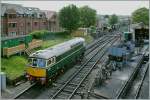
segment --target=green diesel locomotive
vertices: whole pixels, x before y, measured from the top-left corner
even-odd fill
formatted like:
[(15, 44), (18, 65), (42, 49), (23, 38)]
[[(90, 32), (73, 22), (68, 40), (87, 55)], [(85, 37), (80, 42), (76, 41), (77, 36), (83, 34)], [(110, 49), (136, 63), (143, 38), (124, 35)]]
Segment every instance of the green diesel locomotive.
[(82, 57), (83, 57), (85, 50), (85, 40), (82, 38), (78, 37), (60, 44), (54, 46), (46, 49), (44, 50), (40, 50), (30, 55), (29, 58), (28, 63), (29, 63), (26, 69), (26, 77), (27, 77), (29, 81), (35, 82), (41, 82), (39, 83), (44, 84), (48, 82), (53, 80), (53, 79), (58, 73), (62, 72), (69, 67), (71, 67), (75, 61), (76, 61)]

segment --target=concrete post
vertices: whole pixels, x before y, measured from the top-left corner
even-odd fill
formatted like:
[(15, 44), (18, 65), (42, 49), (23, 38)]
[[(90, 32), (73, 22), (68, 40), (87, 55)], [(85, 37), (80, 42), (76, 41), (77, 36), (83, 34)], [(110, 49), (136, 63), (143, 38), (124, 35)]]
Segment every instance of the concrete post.
[(3, 72), (0, 73), (1, 79), (1, 90), (6, 90), (6, 74)]

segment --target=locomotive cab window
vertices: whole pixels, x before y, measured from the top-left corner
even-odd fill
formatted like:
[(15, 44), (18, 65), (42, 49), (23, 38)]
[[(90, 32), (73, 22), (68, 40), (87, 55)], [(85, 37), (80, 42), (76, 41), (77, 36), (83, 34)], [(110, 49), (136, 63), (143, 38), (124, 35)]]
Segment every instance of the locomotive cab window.
[(33, 59), (32, 67), (33, 66), (37, 66), (37, 59)]
[(34, 67), (38, 67), (42, 68), (46, 66), (46, 60), (45, 59), (37, 58), (39, 59), (35, 58), (29, 58), (28, 61), (29, 65), (33, 66)]
[(38, 67), (42, 68), (45, 67), (46, 63), (45, 59), (38, 59), (37, 62)]

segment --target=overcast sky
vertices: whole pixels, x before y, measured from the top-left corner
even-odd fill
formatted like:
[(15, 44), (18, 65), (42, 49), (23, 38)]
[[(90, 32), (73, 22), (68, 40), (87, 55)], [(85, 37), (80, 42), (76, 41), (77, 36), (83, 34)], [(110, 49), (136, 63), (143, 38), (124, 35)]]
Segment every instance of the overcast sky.
[(48, 10), (57, 11), (57, 12), (64, 6), (66, 6), (70, 4), (74, 4), (79, 7), (86, 5), (87, 5), (96, 10), (98, 14), (105, 15), (105, 14), (112, 15), (110, 14), (124, 15), (131, 15), (132, 12), (137, 9), (141, 7), (145, 7), (149, 8), (149, 2), (147, 1), (2, 1), (2, 3), (7, 3), (20, 4), (26, 7), (37, 7), (41, 9), (42, 10)]

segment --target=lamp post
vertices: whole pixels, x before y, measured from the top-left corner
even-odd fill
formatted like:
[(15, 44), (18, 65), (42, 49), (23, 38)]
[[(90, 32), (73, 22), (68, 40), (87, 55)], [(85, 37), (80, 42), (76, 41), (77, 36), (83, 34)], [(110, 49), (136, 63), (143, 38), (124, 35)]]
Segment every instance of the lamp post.
[(130, 31), (130, 27), (131, 21), (129, 16), (128, 19), (128, 25), (129, 23), (128, 28), (129, 33)]

